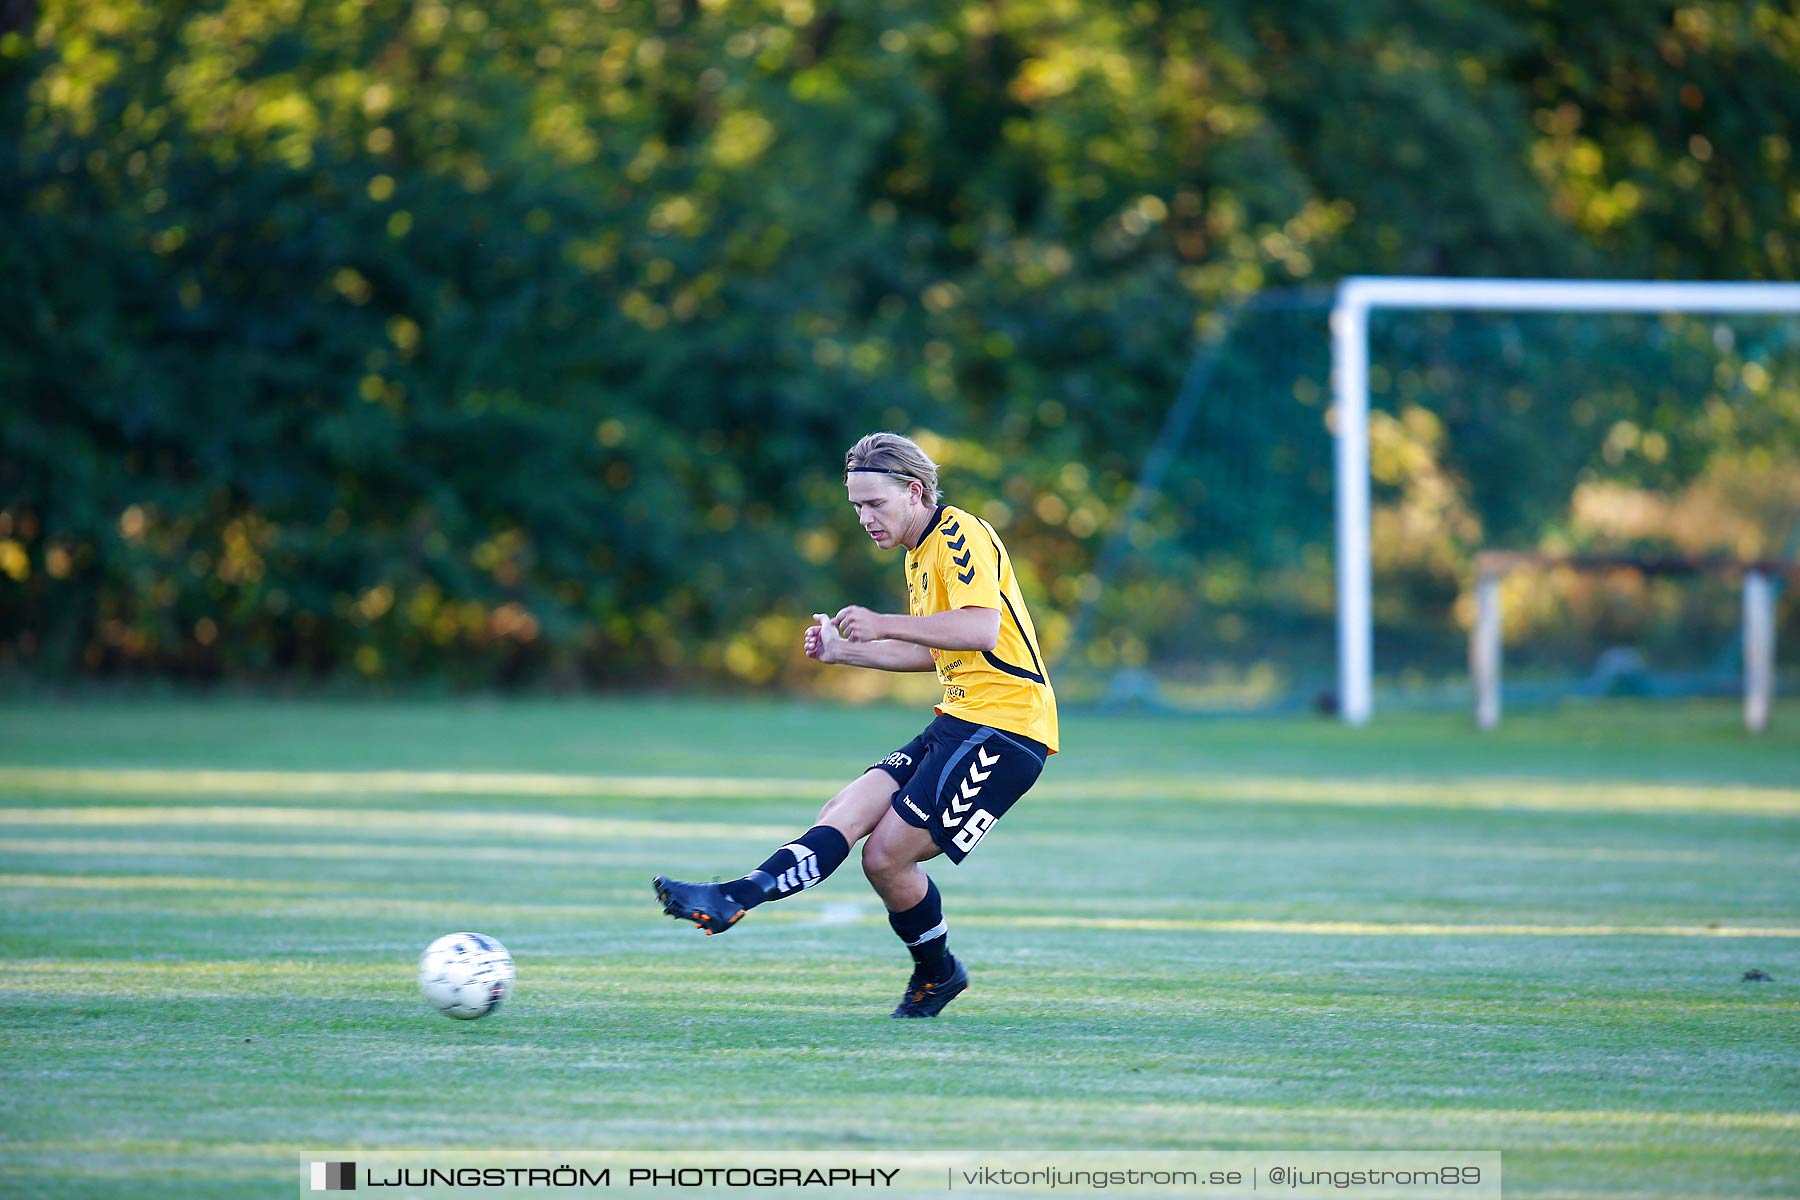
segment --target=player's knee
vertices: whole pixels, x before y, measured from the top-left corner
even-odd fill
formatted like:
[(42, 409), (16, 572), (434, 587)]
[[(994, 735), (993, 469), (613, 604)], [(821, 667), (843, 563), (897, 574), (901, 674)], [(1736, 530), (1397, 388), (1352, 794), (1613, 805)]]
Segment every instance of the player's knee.
[(882, 839), (871, 837), (864, 845), (862, 855), (862, 865), (865, 875), (872, 881), (878, 881), (909, 865), (894, 849)]

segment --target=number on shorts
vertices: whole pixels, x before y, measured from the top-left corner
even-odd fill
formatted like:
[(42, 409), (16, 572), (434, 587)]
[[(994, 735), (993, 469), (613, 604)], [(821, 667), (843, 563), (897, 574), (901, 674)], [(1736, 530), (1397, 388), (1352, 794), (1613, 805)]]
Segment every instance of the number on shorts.
[(971, 851), (996, 820), (986, 809), (977, 809), (967, 817), (965, 825), (952, 839), (953, 843), (966, 854)]

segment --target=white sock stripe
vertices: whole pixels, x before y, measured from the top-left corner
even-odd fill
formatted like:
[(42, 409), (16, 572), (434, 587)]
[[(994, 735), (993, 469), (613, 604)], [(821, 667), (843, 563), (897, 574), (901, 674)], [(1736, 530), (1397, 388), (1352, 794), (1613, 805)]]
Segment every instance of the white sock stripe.
[(941, 919), (937, 924), (917, 939), (906, 943), (909, 947), (914, 947), (939, 936), (947, 933), (947, 921)]
[(795, 842), (781, 847), (793, 855), (795, 863), (777, 876), (778, 891), (783, 894), (812, 886), (821, 880), (822, 875), (815, 850), (803, 843)]
[(811, 887), (820, 882), (823, 877), (816, 864), (799, 864), (786, 870), (776, 877), (777, 891), (782, 894)]

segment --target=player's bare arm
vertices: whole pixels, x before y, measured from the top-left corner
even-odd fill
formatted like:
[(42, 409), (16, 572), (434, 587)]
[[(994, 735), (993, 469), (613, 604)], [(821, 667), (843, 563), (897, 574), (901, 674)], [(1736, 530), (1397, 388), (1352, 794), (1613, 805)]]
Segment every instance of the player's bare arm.
[(997, 646), (1002, 614), (996, 609), (971, 606), (923, 616), (877, 613), (859, 606), (847, 606), (835, 618), (836, 629), (847, 642), (870, 643), (883, 639), (943, 650), (991, 651)]
[(850, 641), (843, 636), (836, 624), (836, 618), (814, 613), (815, 624), (807, 629), (803, 641), (803, 649), (808, 656), (824, 663), (855, 666), (892, 671), (916, 672), (935, 670), (935, 662), (928, 648), (901, 640)]

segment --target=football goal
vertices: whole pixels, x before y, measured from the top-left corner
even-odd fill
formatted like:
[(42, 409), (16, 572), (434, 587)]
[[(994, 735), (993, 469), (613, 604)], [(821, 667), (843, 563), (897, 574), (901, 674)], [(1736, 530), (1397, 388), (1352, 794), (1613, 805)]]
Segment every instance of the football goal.
[[(1636, 314), (1661, 317), (1714, 314), (1746, 314), (1782, 317), (1783, 331), (1791, 340), (1800, 312), (1800, 284), (1705, 283), (1352, 277), (1339, 284), (1330, 314), (1332, 410), (1330, 425), (1334, 441), (1335, 557), (1337, 648), (1337, 711), (1343, 721), (1357, 726), (1370, 720), (1374, 710), (1374, 610), (1372, 596), (1370, 417), (1370, 317), (1384, 309), (1434, 312)], [(1753, 581), (1746, 620), (1773, 629), (1772, 596), (1763, 583)], [(1771, 659), (1760, 640), (1745, 664), (1746, 673), (1760, 673)], [(1767, 565), (1755, 577), (1767, 579)]]

